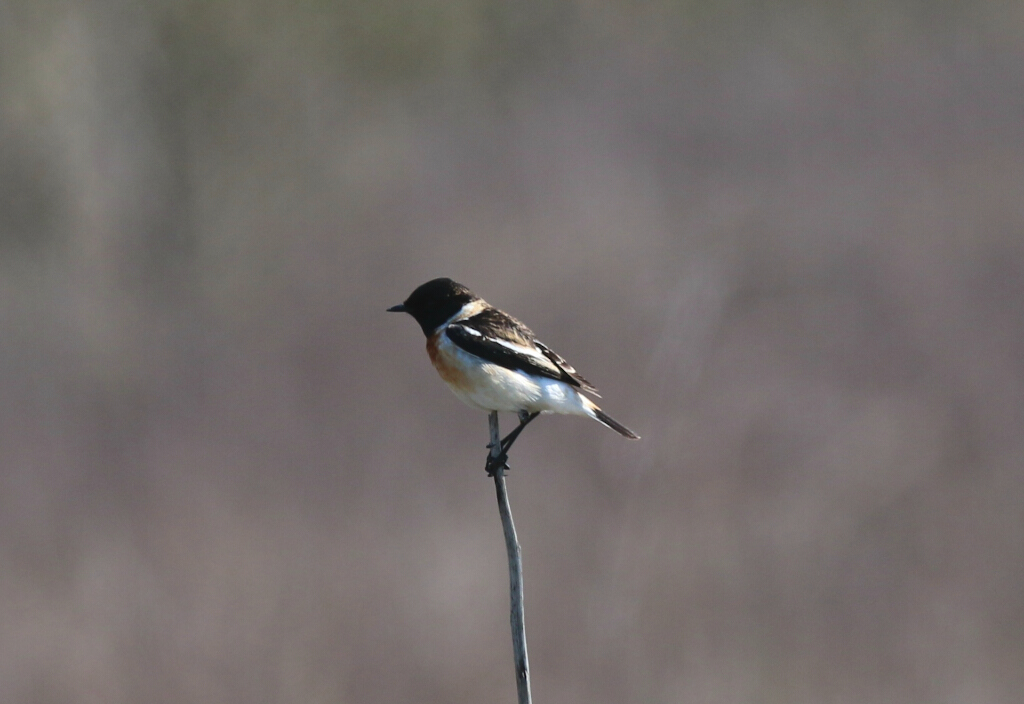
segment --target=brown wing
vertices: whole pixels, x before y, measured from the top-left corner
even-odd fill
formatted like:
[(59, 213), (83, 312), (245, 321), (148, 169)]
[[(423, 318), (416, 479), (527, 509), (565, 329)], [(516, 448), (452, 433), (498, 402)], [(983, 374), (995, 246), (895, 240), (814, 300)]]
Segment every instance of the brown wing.
[(448, 325), (444, 331), (456, 345), (470, 353), (504, 367), (554, 379), (596, 394), (596, 389), (560, 356), (538, 341), (531, 330), (518, 320), (494, 308), (488, 308), (474, 316)]

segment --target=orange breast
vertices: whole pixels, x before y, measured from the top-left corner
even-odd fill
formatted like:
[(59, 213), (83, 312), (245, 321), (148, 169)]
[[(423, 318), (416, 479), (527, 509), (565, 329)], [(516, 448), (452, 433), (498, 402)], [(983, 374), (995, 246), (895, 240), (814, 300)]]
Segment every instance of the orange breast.
[(438, 344), (439, 336), (444, 333), (440, 332), (429, 337), (426, 345), (429, 356), (434, 367), (445, 382), (451, 386), (460, 389), (469, 390), (470, 383), (464, 372), (460, 369), (457, 363), (439, 349)]

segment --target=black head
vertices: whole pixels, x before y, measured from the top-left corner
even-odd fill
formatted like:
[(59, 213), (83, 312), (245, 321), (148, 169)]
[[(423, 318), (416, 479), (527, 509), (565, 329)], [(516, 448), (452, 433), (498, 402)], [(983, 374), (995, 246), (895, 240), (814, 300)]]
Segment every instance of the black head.
[(469, 289), (449, 278), (439, 278), (430, 281), (416, 288), (403, 303), (386, 309), (390, 312), (405, 312), (411, 314), (427, 336), (458, 312), (465, 304), (478, 299)]

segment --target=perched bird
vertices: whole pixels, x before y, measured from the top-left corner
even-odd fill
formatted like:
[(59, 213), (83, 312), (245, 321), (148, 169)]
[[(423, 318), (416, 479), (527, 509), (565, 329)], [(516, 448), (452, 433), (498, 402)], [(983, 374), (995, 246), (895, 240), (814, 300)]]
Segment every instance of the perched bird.
[[(432, 364), (452, 391), (466, 404), (488, 411), (517, 412), (521, 424), (502, 441), (501, 464), (507, 459), (507, 450), (524, 427), (541, 413), (555, 413), (588, 416), (630, 439), (639, 439), (638, 435), (612, 418), (581, 392), (597, 395), (597, 389), (561, 357), (537, 339), (532, 331), (518, 320), (485, 302), (464, 286), (448, 278), (438, 278), (421, 285), (401, 304), (391, 307), (388, 312), (408, 312), (421, 327), (427, 339), (426, 347)], [(489, 463), (488, 472), (495, 468)]]

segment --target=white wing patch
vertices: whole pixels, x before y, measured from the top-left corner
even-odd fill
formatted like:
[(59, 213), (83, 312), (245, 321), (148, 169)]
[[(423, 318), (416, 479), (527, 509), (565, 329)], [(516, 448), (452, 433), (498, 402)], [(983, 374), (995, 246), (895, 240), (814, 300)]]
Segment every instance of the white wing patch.
[(528, 346), (498, 337), (487, 335), (471, 326), (454, 322), (447, 326), (447, 330), (456, 330), (469, 336), (486, 343), (496, 345), (508, 350), (521, 358), (527, 358), (528, 362), (524, 362), (556, 374), (561, 374), (561, 369), (546, 355), (542, 349), (536, 346)]
[(520, 354), (541, 359), (545, 364), (545, 366), (551, 366), (550, 361), (544, 354), (542, 350), (534, 346), (529, 347), (522, 345), (500, 338), (487, 336), (478, 330), (468, 325), (461, 325), (456, 322), (450, 325), (457, 326), (461, 331), (469, 334), (474, 337), (494, 343), (498, 344), (510, 350)]
[(520, 354), (536, 358), (543, 361), (544, 366), (550, 367), (552, 362), (543, 354), (542, 350), (534, 346), (529, 347), (521, 345), (499, 338), (491, 338), (492, 341), (497, 343), (504, 347)]

